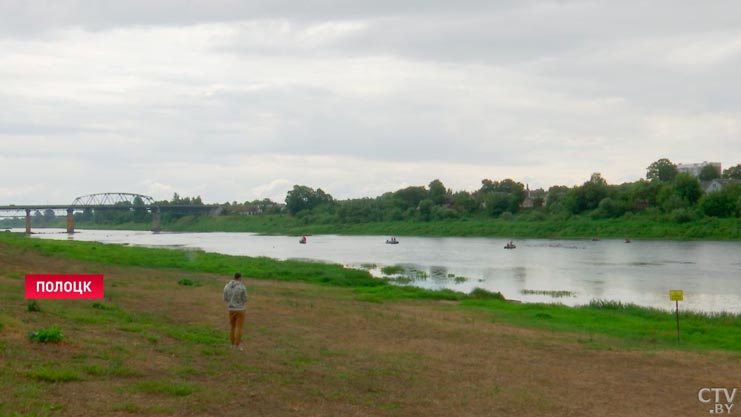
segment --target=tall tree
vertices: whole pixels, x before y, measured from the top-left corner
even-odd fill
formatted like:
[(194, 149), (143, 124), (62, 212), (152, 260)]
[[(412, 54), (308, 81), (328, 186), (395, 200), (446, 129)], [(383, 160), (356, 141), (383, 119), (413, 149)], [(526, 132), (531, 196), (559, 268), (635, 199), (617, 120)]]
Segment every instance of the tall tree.
[(333, 202), (332, 196), (326, 193), (320, 188), (316, 190), (312, 188), (305, 186), (294, 185), (293, 189), (288, 192), (285, 200), (287, 208), (291, 214), (296, 214), (303, 210), (312, 209), (320, 205)]
[(719, 178), (720, 174), (715, 166), (709, 165), (705, 165), (701, 170), (698, 177), (702, 181), (708, 181)]
[(394, 195), (400, 204), (402, 209), (405, 210), (410, 208), (416, 210), (420, 202), (428, 196), (428, 191), (422, 186), (411, 186), (406, 188), (398, 190), (394, 193)]
[(686, 173), (682, 173), (677, 175), (672, 184), (674, 194), (686, 200), (693, 205), (697, 202), (702, 195), (702, 189), (698, 180), (698, 179), (691, 175)]
[(434, 179), (428, 186), (429, 190), (428, 195), (430, 200), (436, 205), (442, 205), (445, 201), (446, 193), (446, 189), (442, 182), (438, 179)]
[(646, 178), (650, 180), (659, 180), (663, 182), (672, 182), (678, 173), (677, 166), (668, 159), (662, 158), (652, 163), (647, 169)]
[(723, 178), (730, 179), (741, 179), (741, 164), (738, 164), (738, 165), (731, 167), (728, 168), (723, 171)]

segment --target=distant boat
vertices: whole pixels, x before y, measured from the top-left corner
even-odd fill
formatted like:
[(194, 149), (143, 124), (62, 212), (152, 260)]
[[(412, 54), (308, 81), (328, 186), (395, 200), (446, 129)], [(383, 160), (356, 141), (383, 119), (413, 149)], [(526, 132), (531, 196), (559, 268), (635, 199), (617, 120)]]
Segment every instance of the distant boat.
[(391, 238), (386, 240), (386, 244), (399, 244), (399, 241), (394, 237)]
[(594, 237), (590, 240), (595, 241), (600, 241), (600, 238), (598, 237)]
[(305, 244), (307, 243), (307, 239), (306, 236), (303, 236), (299, 241), (300, 244)]
[(504, 249), (515, 249), (516, 247), (516, 245), (511, 241), (504, 246)]
[(631, 243), (631, 240), (629, 238), (625, 238), (625, 243)]

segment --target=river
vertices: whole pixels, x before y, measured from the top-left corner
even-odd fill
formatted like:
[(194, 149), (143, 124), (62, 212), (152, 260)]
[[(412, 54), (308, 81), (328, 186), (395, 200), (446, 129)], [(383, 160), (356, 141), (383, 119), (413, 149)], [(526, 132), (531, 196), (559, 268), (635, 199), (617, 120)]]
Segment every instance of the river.
[(641, 241), (603, 240), (599, 241), (524, 239), (515, 241), (516, 250), (504, 250), (506, 240), (495, 238), (466, 238), (398, 237), (400, 243), (396, 245), (385, 244), (385, 237), (324, 235), (308, 236), (308, 244), (299, 244), (298, 237), (257, 235), (249, 233), (153, 233), (137, 231), (82, 230), (69, 237), (62, 229), (36, 229), (35, 238), (66, 239), (158, 247), (189, 248), (231, 255), (264, 256), (279, 259), (303, 259), (338, 263), (351, 267), (367, 269), (376, 276), (382, 277), (381, 268), (385, 266), (404, 266), (403, 277), (412, 284), (427, 288), (446, 288), (467, 292), (477, 287), (500, 292), (507, 298), (527, 302), (555, 302), (571, 305), (585, 304), (594, 299), (614, 300), (668, 310), (674, 308), (674, 302), (669, 300), (669, 290), (684, 289), (684, 301), (680, 302), (680, 308), (711, 312), (741, 312), (741, 242), (659, 241)]

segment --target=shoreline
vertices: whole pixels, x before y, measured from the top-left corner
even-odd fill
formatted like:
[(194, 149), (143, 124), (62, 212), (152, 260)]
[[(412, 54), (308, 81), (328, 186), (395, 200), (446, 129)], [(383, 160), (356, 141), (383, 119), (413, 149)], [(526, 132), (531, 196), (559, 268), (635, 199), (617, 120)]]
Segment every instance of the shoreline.
[[(11, 233), (1, 233), (0, 244), (49, 256), (84, 262), (93, 262), (103, 266), (161, 268), (203, 273), (214, 273), (228, 276), (235, 271), (241, 271), (243, 275), (255, 278), (293, 282), (305, 282), (322, 286), (352, 289), (356, 301), (377, 304), (396, 300), (443, 301), (454, 302), (460, 308), (486, 311), (511, 324), (535, 328), (544, 328), (557, 331), (586, 331), (629, 339), (650, 340), (665, 347), (672, 347), (674, 342), (674, 313), (653, 308), (602, 300), (594, 300), (589, 305), (574, 307), (555, 304), (505, 302), (501, 294), (480, 290), (467, 294), (449, 290), (435, 291), (414, 287), (394, 285), (386, 281), (371, 277), (367, 271), (346, 268), (335, 264), (313, 263), (222, 255), (195, 250), (188, 251), (62, 240), (29, 239), (22, 235)], [(732, 313), (708, 313), (680, 310), (684, 331), (689, 339), (688, 345), (698, 348), (741, 350), (741, 315)]]
[[(423, 259), (422, 264), (376, 263), (348, 262), (347, 257), (334, 259), (314, 259), (307, 257), (283, 257), (268, 253), (248, 256), (235, 252), (210, 251), (201, 247), (188, 245), (188, 240), (165, 239), (171, 243), (160, 244), (128, 243), (115, 238), (113, 233), (113, 238), (117, 242), (109, 242), (94, 240), (82, 240), (72, 239), (71, 242), (94, 243), (124, 247), (131, 247), (179, 250), (189, 252), (202, 252), (220, 256), (252, 258), (263, 257), (276, 262), (301, 262), (322, 265), (335, 265), (369, 274), (372, 278), (397, 287), (410, 287), (432, 292), (443, 290), (466, 295), (478, 287), (476, 282), (482, 282), (482, 276), (474, 271), (461, 274), (460, 265), (449, 265), (448, 283), (432, 285), (429, 279), (429, 265)], [(642, 299), (637, 293), (635, 297), (606, 298), (583, 289), (575, 288), (563, 282), (561, 287), (557, 284), (550, 287), (537, 286), (533, 287), (513, 288), (506, 283), (495, 286), (484, 286), (488, 291), (502, 292), (508, 301), (529, 304), (562, 305), (569, 308), (579, 308), (598, 302), (620, 303), (667, 313), (674, 313), (674, 304), (668, 305), (655, 297)], [(588, 245), (583, 247), (557, 245), (551, 246), (547, 243), (537, 242), (566, 241), (565, 239), (522, 239), (522, 245), (540, 250), (545, 246), (584, 249), (600, 243), (583, 240), (573, 240)], [(679, 310), (697, 314), (741, 314), (739, 311), (714, 309), (705, 309), (702, 305), (690, 302), (688, 306), (684, 306)], [(50, 232), (40, 232), (36, 235), (68, 236), (61, 228)], [(178, 231), (162, 233), (169, 234), (227, 233), (229, 232), (194, 232)], [(621, 239), (604, 239), (605, 243), (611, 245), (622, 244)], [(39, 240), (66, 241), (56, 237), (42, 238)], [(282, 244), (268, 239), (267, 246)], [(17, 235), (24, 236), (23, 232), (13, 232)], [(472, 239), (502, 239), (500, 238), (477, 238)], [(142, 231), (129, 230), (134, 233), (142, 233)], [(435, 237), (423, 237), (423, 239), (435, 239)], [(117, 230), (114, 232), (127, 232), (127, 230)], [(341, 239), (344, 235), (335, 235)], [(717, 241), (721, 244), (730, 242)], [(276, 235), (280, 237), (290, 237), (283, 235)]]
[[(586, 215), (554, 216), (538, 218), (524, 214), (508, 218), (498, 218), (475, 216), (453, 219), (424, 221), (420, 220), (384, 221), (360, 223), (319, 223), (309, 217), (293, 216), (284, 214), (250, 216), (232, 215), (214, 217), (189, 215), (161, 223), (162, 231), (179, 232), (247, 232), (271, 235), (288, 235), (299, 236), (308, 234), (441, 237), (486, 237), (512, 239), (523, 238), (577, 240), (597, 237), (601, 239), (620, 239), (696, 241), (741, 241), (741, 219), (734, 217), (723, 218), (706, 217), (686, 222), (678, 222), (664, 216), (644, 214), (607, 219), (596, 219)], [(76, 228), (96, 230), (151, 230), (151, 223), (96, 224), (87, 222), (77, 222)], [(32, 228), (54, 227), (67, 228), (64, 219), (60, 217), (51, 223), (40, 226), (32, 225)], [(19, 221), (14, 227), (25, 227)]]

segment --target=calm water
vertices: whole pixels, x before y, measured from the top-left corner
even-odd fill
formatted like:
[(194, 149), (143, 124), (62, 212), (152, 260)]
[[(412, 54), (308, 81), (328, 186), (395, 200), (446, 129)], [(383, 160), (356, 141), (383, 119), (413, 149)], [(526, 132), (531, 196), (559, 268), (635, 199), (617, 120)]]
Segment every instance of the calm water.
[[(380, 267), (398, 265), (406, 267), (405, 276), (413, 278), (412, 284), (428, 288), (449, 288), (466, 292), (478, 287), (501, 292), (508, 298), (530, 302), (557, 302), (572, 305), (588, 303), (592, 299), (608, 299), (667, 309), (674, 308), (668, 294), (670, 289), (684, 289), (685, 297), (679, 308), (695, 310), (741, 312), (741, 242), (691, 242), (635, 241), (627, 245), (621, 240), (575, 241), (530, 239), (516, 241), (517, 250), (504, 250), (506, 240), (494, 238), (441, 238), (399, 237), (400, 245), (386, 245), (384, 237), (319, 235), (308, 237), (308, 244), (298, 244), (298, 237), (264, 236), (247, 233), (160, 233), (129, 231), (102, 231), (82, 230), (70, 237), (59, 229), (38, 229), (35, 238), (68, 239), (137, 245), (194, 248), (231, 255), (264, 256), (280, 259), (307, 259), (332, 262), (354, 267), (369, 269), (374, 275), (381, 276)], [(558, 298), (548, 295), (523, 294), (523, 290), (570, 291), (573, 295)]]

